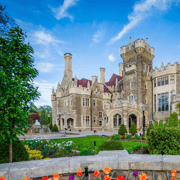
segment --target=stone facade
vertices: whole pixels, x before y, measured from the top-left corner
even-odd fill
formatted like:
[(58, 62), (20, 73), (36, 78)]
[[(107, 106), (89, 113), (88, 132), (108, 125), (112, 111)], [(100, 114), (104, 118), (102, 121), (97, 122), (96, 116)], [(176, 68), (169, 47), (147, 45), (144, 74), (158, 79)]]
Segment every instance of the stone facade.
[[(171, 111), (177, 111), (175, 108), (177, 103), (180, 103), (180, 64), (176, 63), (172, 65), (168, 63), (167, 67), (161, 66), (161, 71), (156, 67), (154, 71), (152, 68), (152, 63), (154, 56), (154, 48), (148, 45), (148, 39), (146, 39), (146, 43), (143, 39), (138, 39), (133, 42), (130, 37), (129, 44), (120, 48), (123, 63), (119, 63), (119, 75), (113, 74), (109, 82), (105, 82), (105, 69), (100, 67), (100, 84), (97, 76), (92, 76), (92, 80), (84, 79), (78, 80), (76, 76), (72, 79), (71, 60), (72, 56), (69, 52), (64, 55), (65, 63), (65, 67), (64, 76), (61, 84), (59, 84), (55, 93), (53, 88), (51, 97), (52, 105), (52, 111), (53, 125), (56, 123), (60, 130), (64, 130), (64, 128), (70, 128), (73, 130), (102, 130), (111, 131), (118, 130), (121, 124), (125, 125), (128, 131), (132, 123), (135, 122), (138, 131), (147, 130), (148, 124), (156, 120), (165, 120), (165, 117), (169, 116)], [(163, 84), (163, 81), (158, 85), (159, 80), (165, 81), (166, 76), (170, 77), (168, 83)], [(172, 106), (170, 105), (171, 101), (170, 96), (172, 97)], [(167, 96), (166, 100), (163, 93)], [(144, 124), (143, 121), (143, 112), (144, 114)], [(174, 81), (170, 80), (174, 77)], [(170, 94), (171, 90), (174, 94)], [(164, 105), (162, 104), (166, 101)]]

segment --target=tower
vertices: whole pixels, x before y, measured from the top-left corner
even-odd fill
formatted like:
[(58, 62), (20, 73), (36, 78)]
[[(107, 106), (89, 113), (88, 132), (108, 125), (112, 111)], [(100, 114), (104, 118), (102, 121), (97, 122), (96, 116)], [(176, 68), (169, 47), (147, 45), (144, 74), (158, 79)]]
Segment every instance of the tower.
[(72, 79), (72, 75), (71, 64), (72, 54), (68, 53), (66, 53), (65, 55), (64, 53), (65, 64), (64, 77), (66, 75), (70, 77), (70, 79)]
[(146, 39), (146, 43), (143, 39), (138, 39), (133, 42), (132, 41), (130, 37), (129, 44), (120, 48), (121, 54), (121, 56), (123, 60), (123, 70), (124, 68), (123, 75), (124, 99), (131, 101), (135, 100), (137, 103), (141, 103), (145, 104), (145, 108), (148, 113), (148, 119), (153, 119), (151, 118), (152, 112), (152, 85), (151, 81), (152, 73), (152, 63), (154, 56), (154, 48), (149, 46), (148, 43), (148, 39)]
[(105, 83), (105, 68), (100, 68), (100, 83)]

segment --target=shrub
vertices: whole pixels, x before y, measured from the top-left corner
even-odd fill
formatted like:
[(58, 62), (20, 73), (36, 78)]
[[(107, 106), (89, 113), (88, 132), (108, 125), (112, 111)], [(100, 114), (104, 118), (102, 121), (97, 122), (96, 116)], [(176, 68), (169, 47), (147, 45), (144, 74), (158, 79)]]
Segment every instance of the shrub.
[(121, 142), (120, 141), (116, 141), (112, 140), (113, 141), (105, 141), (99, 146), (98, 151), (109, 150), (123, 150), (124, 149)]
[(94, 130), (94, 134), (95, 133), (98, 131)]
[[(20, 141), (18, 137), (17, 141), (13, 141), (12, 146), (12, 162), (16, 162), (27, 161), (29, 160), (29, 155), (25, 147), (24, 146), (23, 142)], [(5, 163), (9, 163), (9, 142), (7, 141), (2, 143), (2, 137), (0, 133), (0, 155), (1, 153), (0, 158), (0, 164)]]
[(155, 128), (154, 127), (152, 123), (148, 125), (150, 126), (147, 128), (147, 136), (151, 135), (150, 134), (151, 129)]
[(25, 145), (25, 147), (29, 155), (29, 159), (32, 160), (37, 160), (42, 159), (43, 155), (41, 155), (41, 151), (37, 150), (30, 150), (29, 146), (27, 145)]
[(134, 122), (133, 122), (130, 128), (129, 132), (134, 136), (135, 133), (137, 133), (137, 130)]
[(135, 136), (130, 137), (133, 138), (135, 138)]
[(127, 135), (126, 137), (127, 139), (131, 139), (131, 135)]
[(54, 126), (52, 128), (52, 132), (59, 132), (58, 129), (57, 125), (55, 123)]
[(112, 139), (117, 140), (119, 140), (119, 136), (117, 135)]
[(80, 156), (89, 156), (90, 155), (90, 151), (92, 156), (93, 155), (96, 153), (92, 150), (88, 149), (84, 149), (80, 151)]
[(50, 130), (51, 129), (53, 128), (52, 123), (49, 125)]
[(119, 129), (118, 132), (118, 134), (122, 135), (126, 135), (124, 134), (127, 133), (127, 130), (125, 126), (123, 125), (125, 124), (122, 124)]
[(136, 135), (135, 134), (135, 139), (138, 140), (140, 140), (140, 136)]

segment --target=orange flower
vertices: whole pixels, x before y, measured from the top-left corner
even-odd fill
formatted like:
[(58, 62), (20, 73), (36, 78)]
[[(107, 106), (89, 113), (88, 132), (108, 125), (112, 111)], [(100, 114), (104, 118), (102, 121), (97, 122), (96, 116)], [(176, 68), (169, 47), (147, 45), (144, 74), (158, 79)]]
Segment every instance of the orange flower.
[(142, 175), (139, 175), (139, 179), (142, 180), (146, 180), (148, 178), (144, 172)]
[(8, 178), (4, 178), (0, 176), (0, 180), (6, 180)]
[(173, 177), (172, 176), (170, 180), (177, 180)]
[(117, 177), (116, 180), (127, 180), (121, 175)]
[(33, 180), (28, 177), (26, 177), (22, 180)]
[(171, 173), (172, 176), (176, 176), (177, 172), (176, 170), (172, 170)]
[(52, 179), (56, 180), (60, 180), (58, 179), (63, 175), (59, 175), (58, 171), (56, 174), (55, 172)]
[(111, 179), (109, 175), (105, 175), (104, 178), (104, 180), (110, 180)]
[(110, 169), (107, 165), (103, 170), (103, 171), (105, 174), (109, 174), (111, 171), (111, 167)]
[(100, 172), (98, 171), (94, 171), (94, 176), (97, 177), (99, 176)]
[(82, 171), (80, 170), (77, 171), (77, 176), (81, 176), (82, 175)]

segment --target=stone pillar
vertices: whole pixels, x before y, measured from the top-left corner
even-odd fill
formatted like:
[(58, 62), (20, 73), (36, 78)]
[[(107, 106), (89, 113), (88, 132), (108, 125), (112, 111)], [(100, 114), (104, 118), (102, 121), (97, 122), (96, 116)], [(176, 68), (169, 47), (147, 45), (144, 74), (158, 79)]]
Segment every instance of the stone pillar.
[(64, 128), (67, 128), (67, 119), (69, 118), (64, 118)]
[(123, 113), (123, 119), (122, 117), (123, 121), (123, 122), (127, 130), (127, 133), (129, 133), (129, 128), (128, 115), (127, 117), (128, 113), (126, 112)]

